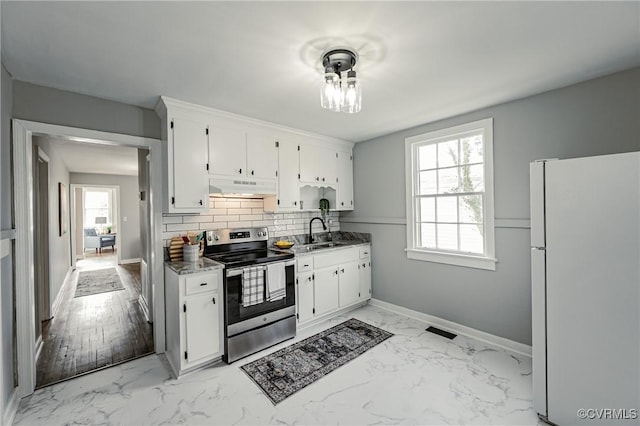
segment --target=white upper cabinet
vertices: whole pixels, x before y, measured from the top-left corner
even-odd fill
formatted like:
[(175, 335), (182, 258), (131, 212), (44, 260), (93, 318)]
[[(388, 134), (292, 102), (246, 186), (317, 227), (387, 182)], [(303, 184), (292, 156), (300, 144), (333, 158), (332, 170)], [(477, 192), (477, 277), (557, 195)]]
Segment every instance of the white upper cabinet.
[(353, 197), (353, 169), (352, 152), (343, 152), (338, 152), (337, 167), (338, 171), (337, 176), (338, 176), (337, 199), (337, 203), (336, 210), (353, 210), (354, 206)]
[(166, 148), (163, 153), (163, 162), (166, 171), (163, 175), (163, 186), (164, 200), (163, 211), (167, 213), (199, 213), (207, 210), (209, 189), (207, 171), (207, 148), (209, 141), (209, 132), (210, 124), (209, 117), (202, 113), (187, 106), (163, 98), (158, 106), (157, 111), (162, 120), (162, 142)]
[(300, 181), (302, 185), (328, 186), (336, 188), (337, 182), (337, 160), (336, 156), (337, 152), (335, 149), (328, 148), (311, 144), (301, 144), (300, 149)]
[(163, 152), (163, 162), (166, 171), (163, 181), (165, 199), (163, 213), (200, 213), (208, 210), (209, 192), (232, 193), (240, 188), (242, 193), (250, 193), (263, 195), (265, 210), (274, 211), (311, 210), (317, 210), (319, 199), (328, 198), (332, 210), (353, 210), (353, 184), (351, 154), (352, 143), (344, 141), (310, 134), (281, 126), (172, 99), (162, 96), (156, 111), (163, 121), (162, 138), (167, 147)]
[(213, 126), (209, 148), (210, 175), (237, 176), (259, 179), (275, 179), (277, 168), (277, 153), (274, 134), (269, 130), (260, 128), (249, 123), (223, 118), (218, 118), (213, 121)]
[(175, 117), (172, 121), (172, 131), (174, 166), (174, 184), (172, 202), (175, 209), (189, 209), (206, 210), (208, 206), (208, 184), (206, 180), (206, 149), (202, 149), (208, 144), (208, 127), (207, 123)]
[(247, 135), (247, 176), (257, 178), (276, 178), (278, 167), (278, 153), (276, 145), (276, 138), (273, 132), (266, 130), (253, 128), (249, 128)]
[(277, 204), (273, 210), (284, 211), (299, 210), (299, 200), (300, 196), (298, 179), (299, 173), (298, 150), (298, 145), (295, 140), (283, 136), (278, 138), (278, 174), (277, 197)]
[(241, 123), (229, 120), (219, 119), (215, 119), (212, 126), (209, 147), (209, 162), (210, 166), (209, 173), (217, 175), (238, 176), (243, 176), (246, 174), (247, 144), (247, 130)]

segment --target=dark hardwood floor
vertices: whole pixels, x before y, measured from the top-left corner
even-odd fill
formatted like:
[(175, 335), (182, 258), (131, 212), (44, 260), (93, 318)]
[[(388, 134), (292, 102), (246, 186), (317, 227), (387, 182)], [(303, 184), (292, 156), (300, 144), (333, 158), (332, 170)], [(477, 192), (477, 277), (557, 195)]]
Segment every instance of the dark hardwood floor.
[[(154, 348), (152, 330), (152, 325), (147, 322), (137, 300), (140, 294), (140, 264), (115, 265), (114, 257), (91, 256), (78, 263), (78, 269), (72, 274), (70, 283), (66, 286), (60, 308), (56, 316), (43, 326), (43, 347), (37, 362), (36, 388), (41, 387), (98, 369), (142, 356), (153, 352)], [(100, 269), (104, 267), (115, 267), (126, 289), (74, 298), (79, 270)]]

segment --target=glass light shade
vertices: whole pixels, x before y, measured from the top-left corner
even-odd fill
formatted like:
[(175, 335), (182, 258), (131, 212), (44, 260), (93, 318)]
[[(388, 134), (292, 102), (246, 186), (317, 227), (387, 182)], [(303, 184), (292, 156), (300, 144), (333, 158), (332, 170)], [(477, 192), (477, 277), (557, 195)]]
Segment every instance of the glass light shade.
[(321, 88), (321, 107), (335, 111), (340, 111), (342, 93), (341, 95), (340, 81), (340, 77), (337, 73), (329, 72), (324, 74), (323, 81)]
[(360, 82), (358, 78), (354, 76), (349, 76), (346, 80), (343, 87), (341, 111), (348, 113), (356, 113), (361, 110), (362, 94)]

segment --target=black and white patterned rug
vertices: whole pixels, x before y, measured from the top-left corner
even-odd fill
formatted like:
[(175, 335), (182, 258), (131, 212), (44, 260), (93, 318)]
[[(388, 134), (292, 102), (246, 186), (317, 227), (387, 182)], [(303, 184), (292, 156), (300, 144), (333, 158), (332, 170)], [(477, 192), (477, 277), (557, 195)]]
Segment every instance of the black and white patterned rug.
[(351, 319), (315, 335), (240, 367), (263, 391), (272, 402), (276, 404), (365, 352), (393, 335), (386, 331), (355, 319)]

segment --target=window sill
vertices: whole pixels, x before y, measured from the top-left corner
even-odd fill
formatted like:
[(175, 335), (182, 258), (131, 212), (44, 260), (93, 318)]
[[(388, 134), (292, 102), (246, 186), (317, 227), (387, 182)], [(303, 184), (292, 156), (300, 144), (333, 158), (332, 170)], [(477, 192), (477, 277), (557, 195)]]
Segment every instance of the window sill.
[(477, 256), (438, 252), (416, 249), (405, 249), (408, 258), (414, 260), (426, 261), (466, 267), (487, 270), (495, 271), (497, 259), (493, 258)]

